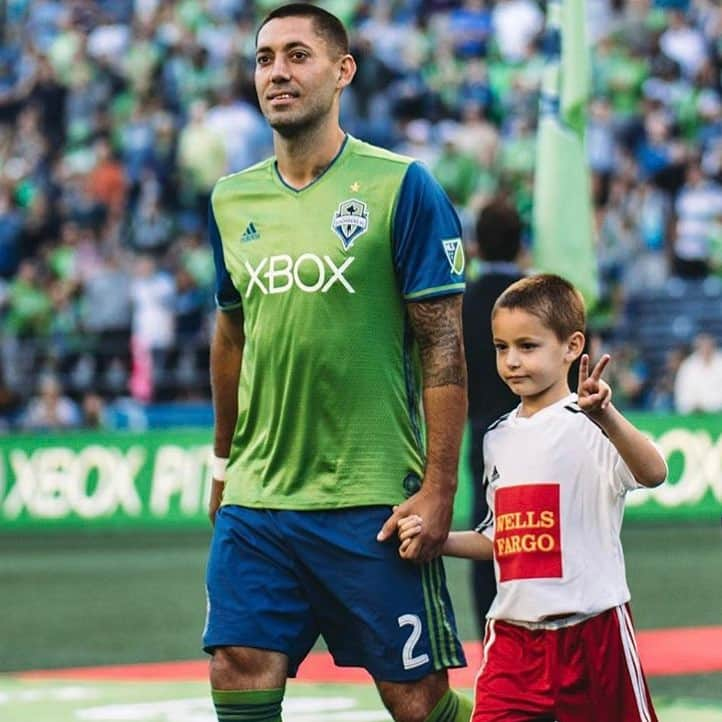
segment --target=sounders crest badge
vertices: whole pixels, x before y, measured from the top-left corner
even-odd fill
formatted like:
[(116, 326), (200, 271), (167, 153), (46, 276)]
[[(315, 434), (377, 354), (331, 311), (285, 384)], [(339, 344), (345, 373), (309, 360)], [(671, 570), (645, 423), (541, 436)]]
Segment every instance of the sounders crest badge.
[(368, 209), (366, 204), (356, 199), (349, 199), (340, 203), (333, 217), (331, 227), (341, 240), (344, 250), (348, 250), (359, 236), (366, 232), (368, 228)]

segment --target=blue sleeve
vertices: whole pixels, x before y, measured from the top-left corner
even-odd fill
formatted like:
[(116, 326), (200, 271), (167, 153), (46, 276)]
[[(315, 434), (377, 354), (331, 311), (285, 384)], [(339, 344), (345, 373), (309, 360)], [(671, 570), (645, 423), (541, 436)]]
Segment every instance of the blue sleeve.
[(213, 252), (216, 277), (216, 289), (215, 298), (217, 307), (223, 310), (231, 310), (242, 306), (242, 299), (233, 283), (226, 267), (222, 243), (219, 230), (216, 222), (211, 200), (208, 210), (208, 236)]
[(394, 263), (404, 299), (410, 301), (421, 300), (433, 297), (464, 292), (464, 255), (460, 221), (447, 195), (428, 170), (421, 163), (413, 162), (409, 166), (403, 179), (394, 215), (392, 229)]

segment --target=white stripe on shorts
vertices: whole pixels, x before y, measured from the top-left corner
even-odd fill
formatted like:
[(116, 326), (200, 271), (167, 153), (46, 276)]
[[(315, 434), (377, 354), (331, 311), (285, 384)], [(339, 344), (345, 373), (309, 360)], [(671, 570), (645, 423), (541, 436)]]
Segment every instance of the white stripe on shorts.
[(647, 715), (651, 718), (651, 714), (648, 707), (647, 698), (643, 673), (641, 667), (641, 661), (639, 655), (633, 624), (628, 610), (626, 606), (619, 606), (626, 624), (626, 628), (633, 652), (633, 658), (636, 674), (639, 681), (639, 685), (644, 703), (644, 707)]
[(646, 698), (645, 687), (631, 621), (624, 606), (617, 606), (615, 610), (618, 620), (624, 654), (634, 693), (641, 722), (651, 722), (651, 716)]
[(481, 665), (475, 677), (473, 689), (473, 709), (476, 709), (476, 698), (478, 687), (478, 682), (483, 672), (488, 660), (488, 654), (491, 647), (495, 640), (495, 620), (487, 618), (483, 640), (483, 652)]
[(495, 640), (495, 619), (488, 619), (487, 621), (485, 639), (483, 649), (483, 654), (481, 667), (479, 671), (479, 675), (483, 672), (488, 660), (488, 653)]

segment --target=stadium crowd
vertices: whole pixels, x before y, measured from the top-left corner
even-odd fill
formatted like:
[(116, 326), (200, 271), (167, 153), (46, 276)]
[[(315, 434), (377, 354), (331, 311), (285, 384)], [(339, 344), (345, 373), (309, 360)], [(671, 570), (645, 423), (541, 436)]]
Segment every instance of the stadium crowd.
[[(8, 0), (0, 10), (0, 428), (50, 428), (102, 424), (103, 405), (128, 396), (139, 402), (209, 398), (207, 357), (214, 282), (213, 262), (205, 238), (206, 207), (215, 180), (270, 155), (271, 134), (259, 113), (253, 86), (254, 23), (277, 2), (258, 0)], [(695, 410), (674, 400), (677, 370), (699, 328), (692, 321), (659, 369), (619, 332), (629, 295), (662, 290), (669, 283), (703, 284), (713, 294), (722, 269), (722, 9), (715, 0), (588, 0), (589, 27), (593, 42), (593, 94), (588, 123), (588, 153), (592, 175), (602, 298), (592, 318), (599, 342), (614, 352), (623, 407)], [(344, 99), (341, 124), (353, 135), (427, 162), (459, 210), (472, 256), (474, 217), (494, 197), (511, 199), (526, 224), (526, 245), (534, 245), (530, 226), (539, 86), (544, 64), (544, 7), (534, 0), (330, 0), (323, 4), (349, 24), (359, 71)]]

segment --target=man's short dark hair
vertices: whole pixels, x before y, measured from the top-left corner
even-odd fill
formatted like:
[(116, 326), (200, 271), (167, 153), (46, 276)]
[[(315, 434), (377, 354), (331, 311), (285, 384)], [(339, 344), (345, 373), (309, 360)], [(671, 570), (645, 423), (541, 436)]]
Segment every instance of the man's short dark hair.
[(489, 262), (510, 262), (516, 259), (520, 251), (523, 226), (522, 221), (516, 208), (504, 199), (498, 198), (493, 200), (482, 209), (477, 219), (476, 228), (476, 238), (481, 258)]
[(314, 29), (318, 35), (324, 39), (330, 47), (338, 51), (341, 56), (349, 53), (349, 40), (347, 32), (342, 22), (334, 15), (320, 7), (307, 3), (297, 2), (284, 5), (270, 12), (263, 20), (259, 26), (256, 35), (256, 44), (258, 39), (258, 33), (271, 20), (280, 18), (297, 17), (310, 17), (313, 22)]

